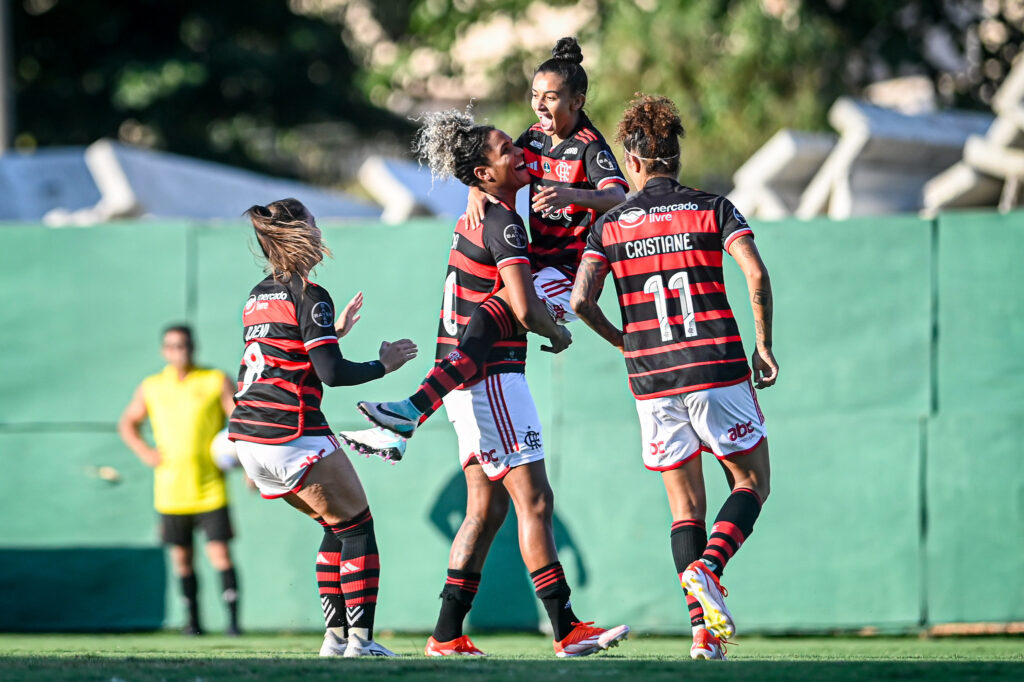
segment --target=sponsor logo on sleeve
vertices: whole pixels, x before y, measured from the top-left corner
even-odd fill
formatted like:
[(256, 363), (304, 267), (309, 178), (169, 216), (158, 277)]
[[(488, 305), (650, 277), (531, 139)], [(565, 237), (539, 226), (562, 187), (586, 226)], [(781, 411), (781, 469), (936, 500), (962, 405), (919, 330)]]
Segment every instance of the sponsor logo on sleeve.
[(311, 314), (312, 319), (315, 324), (322, 327), (328, 327), (332, 325), (334, 320), (334, 315), (331, 306), (326, 301), (322, 301), (315, 304), (312, 309)]
[(525, 232), (523, 228), (516, 224), (510, 224), (504, 228), (503, 236), (506, 242), (511, 246), (520, 249), (527, 247), (527, 240)]
[(537, 149), (541, 149), (543, 148), (543, 144), (541, 141), (537, 140), (529, 140), (529, 145)]
[(610, 152), (606, 150), (601, 150), (596, 157), (596, 162), (599, 167), (607, 171), (614, 171), (616, 168), (616, 163)]
[(635, 228), (645, 222), (647, 215), (646, 211), (638, 206), (624, 211), (619, 215), (618, 222), (623, 228)]
[(738, 221), (740, 225), (746, 226), (747, 222), (744, 216), (740, 213), (738, 209), (734, 206), (733, 211), (734, 218)]

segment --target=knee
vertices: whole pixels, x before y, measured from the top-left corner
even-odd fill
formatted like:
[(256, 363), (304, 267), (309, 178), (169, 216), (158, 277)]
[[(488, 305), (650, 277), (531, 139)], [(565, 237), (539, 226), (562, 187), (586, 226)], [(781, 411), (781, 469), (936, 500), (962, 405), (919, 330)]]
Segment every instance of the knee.
[(550, 520), (553, 514), (554, 500), (553, 492), (549, 486), (545, 486), (544, 488), (536, 490), (528, 499), (526, 513), (534, 517)]

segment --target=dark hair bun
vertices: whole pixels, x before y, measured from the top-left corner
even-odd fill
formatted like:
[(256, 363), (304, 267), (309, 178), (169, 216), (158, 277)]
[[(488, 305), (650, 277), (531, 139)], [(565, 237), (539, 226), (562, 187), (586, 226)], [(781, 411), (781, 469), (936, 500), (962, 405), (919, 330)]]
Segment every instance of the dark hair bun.
[(583, 60), (583, 57), (581, 49), (576, 38), (572, 37), (563, 37), (558, 40), (555, 46), (552, 50), (552, 59), (569, 61), (576, 64), (580, 64)]

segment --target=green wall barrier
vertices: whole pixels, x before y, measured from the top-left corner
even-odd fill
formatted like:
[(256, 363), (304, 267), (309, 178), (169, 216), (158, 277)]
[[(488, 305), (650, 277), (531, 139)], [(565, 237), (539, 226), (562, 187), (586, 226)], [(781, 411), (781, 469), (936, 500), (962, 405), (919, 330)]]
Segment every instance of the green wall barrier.
[[(746, 632), (872, 627), (897, 628), (954, 620), (1022, 619), (1020, 533), (1022, 520), (1019, 458), (1022, 363), (1021, 300), (1016, 265), (1024, 237), (1024, 213), (851, 221), (788, 222), (756, 225), (758, 245), (770, 270), (776, 299), (775, 348), (783, 371), (778, 386), (758, 395), (767, 418), (773, 461), (773, 490), (757, 528), (726, 575), (732, 609)], [(160, 369), (158, 330), (167, 323), (187, 318), (197, 329), (200, 361), (235, 375), (242, 346), (239, 314), (248, 291), (262, 276), (252, 252), (250, 228), (241, 224), (131, 224), (62, 231), (26, 226), (0, 229), (0, 263), (8, 299), (0, 341), (9, 353), (0, 394), (0, 548), (47, 550), (66, 546), (158, 548), (150, 472), (119, 442), (113, 425), (140, 379)], [(637, 419), (620, 355), (580, 324), (569, 352), (551, 357), (532, 339), (527, 374), (542, 418), (548, 471), (556, 498), (556, 535), (578, 613), (589, 620), (626, 622), (643, 631), (687, 632), (688, 619), (669, 551), (670, 516), (660, 476), (643, 468)], [(420, 358), (380, 382), (326, 391), (325, 412), (335, 430), (363, 427), (355, 401), (407, 396), (430, 366), (451, 225), (417, 220), (409, 224), (325, 226), (325, 239), (336, 255), (314, 277), (332, 292), (339, 308), (358, 290), (366, 294), (362, 320), (341, 344), (346, 358), (375, 358), (380, 341), (408, 336), (420, 345)], [(451, 538), (461, 519), (465, 498), (454, 433), (442, 412), (420, 430), (399, 466), (353, 457), (373, 507), (383, 565), (378, 622), (381, 629), (429, 630), (435, 621)], [(230, 484), (244, 627), (303, 631), (322, 627), (312, 567), (321, 529), (280, 502), (262, 500), (232, 474)], [(519, 553), (511, 513), (491, 552), (469, 623), (477, 628), (537, 628), (544, 622)], [(953, 589), (954, 569), (970, 566), (976, 524), (986, 523), (994, 580), (974, 591)], [(215, 631), (225, 626), (215, 571), (197, 560), (205, 627)], [(730, 258), (726, 284), (750, 353), (752, 334), (745, 282)], [(710, 523), (728, 492), (724, 477), (710, 455), (704, 459)], [(175, 578), (164, 568), (164, 623), (176, 627), (183, 619)], [(39, 499), (53, 499), (67, 523), (25, 512)], [(1000, 410), (999, 429), (959, 412)], [(88, 628), (119, 628), (102, 608)], [(116, 483), (95, 475), (101, 465), (118, 471)], [(612, 295), (601, 301), (612, 319), (619, 319)], [(0, 584), (0, 601), (12, 598), (10, 582)], [(990, 597), (1003, 579), (1009, 592)]]

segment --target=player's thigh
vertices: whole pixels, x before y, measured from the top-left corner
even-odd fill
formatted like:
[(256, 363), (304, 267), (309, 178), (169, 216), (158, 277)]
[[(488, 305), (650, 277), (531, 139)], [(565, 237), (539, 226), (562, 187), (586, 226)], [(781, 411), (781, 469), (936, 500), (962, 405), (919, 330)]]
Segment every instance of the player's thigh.
[(645, 467), (650, 470), (660, 472), (672, 471), (681, 467), (690, 460), (698, 459), (701, 451), (701, 441), (691, 422), (689, 413), (682, 395), (674, 395), (644, 400), (636, 400), (636, 406), (641, 429), (642, 458)]
[(701, 458), (699, 454), (688, 459), (679, 467), (663, 471), (661, 475), (665, 486), (673, 521), (692, 519), (704, 520), (706, 515), (706, 497)]
[(747, 452), (724, 457), (719, 460), (726, 473), (731, 489), (742, 488), (748, 488), (755, 491), (764, 501), (770, 495), (770, 464), (768, 440), (763, 438), (753, 449)]
[(501, 481), (510, 495), (518, 516), (538, 516), (550, 518), (553, 508), (553, 493), (546, 472), (544, 460), (538, 460), (514, 467)]
[(368, 502), (363, 488), (356, 472), (345, 452), (339, 448), (311, 466), (311, 470), (303, 483), (302, 488), (294, 493), (300, 499), (304, 502), (326, 521), (332, 524), (355, 517), (368, 507)]
[(466, 518), (473, 517), (478, 519), (488, 527), (495, 524), (499, 527), (507, 514), (510, 500), (508, 492), (502, 484), (491, 481), (478, 463), (470, 462), (464, 470), (467, 488), (467, 497)]

